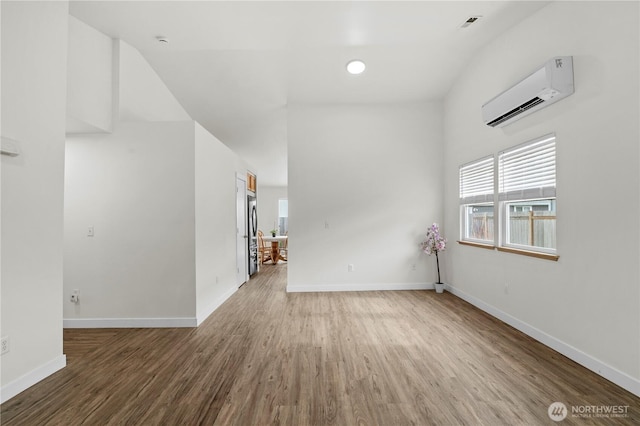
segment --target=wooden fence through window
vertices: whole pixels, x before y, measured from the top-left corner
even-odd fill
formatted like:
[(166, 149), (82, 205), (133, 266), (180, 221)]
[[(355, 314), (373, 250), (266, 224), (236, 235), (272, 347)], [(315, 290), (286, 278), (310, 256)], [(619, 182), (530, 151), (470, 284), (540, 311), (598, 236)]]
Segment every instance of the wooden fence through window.
[[(554, 212), (544, 211), (512, 212), (509, 217), (509, 235), (510, 239), (509, 243), (549, 248), (555, 248), (556, 244), (556, 217)], [(471, 230), (470, 235), (473, 239), (489, 240), (493, 240), (494, 230), (494, 225), (493, 214), (485, 213), (472, 214)]]

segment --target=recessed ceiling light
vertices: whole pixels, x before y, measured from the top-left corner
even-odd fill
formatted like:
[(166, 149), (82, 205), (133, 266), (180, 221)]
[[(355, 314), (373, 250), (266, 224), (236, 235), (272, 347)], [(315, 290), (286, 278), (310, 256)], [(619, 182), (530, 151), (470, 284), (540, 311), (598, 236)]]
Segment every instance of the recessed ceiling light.
[(159, 43), (169, 44), (169, 39), (165, 37), (161, 36), (157, 36), (156, 39)]
[(365, 70), (366, 66), (363, 61), (359, 60), (353, 60), (349, 62), (348, 62), (346, 67), (348, 72), (355, 75), (360, 74)]

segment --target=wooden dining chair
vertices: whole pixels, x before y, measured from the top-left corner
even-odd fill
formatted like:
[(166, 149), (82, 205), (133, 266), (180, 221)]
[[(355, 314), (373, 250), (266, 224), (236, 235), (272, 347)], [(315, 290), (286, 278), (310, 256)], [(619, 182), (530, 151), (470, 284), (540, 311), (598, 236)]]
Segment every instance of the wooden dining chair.
[(280, 254), (280, 258), (285, 261), (287, 261), (288, 251), (288, 232), (284, 234), (287, 235), (287, 239), (286, 239), (281, 243), (279, 248)]
[(266, 246), (265, 242), (263, 238), (264, 234), (262, 230), (258, 230), (257, 235), (258, 233), (258, 247), (260, 263), (261, 264), (268, 260), (271, 260), (271, 248), (267, 246)]

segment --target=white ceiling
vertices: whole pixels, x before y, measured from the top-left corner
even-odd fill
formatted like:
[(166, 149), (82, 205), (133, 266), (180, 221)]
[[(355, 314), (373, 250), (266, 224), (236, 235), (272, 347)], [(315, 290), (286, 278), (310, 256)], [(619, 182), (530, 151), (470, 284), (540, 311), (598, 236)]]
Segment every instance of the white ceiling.
[[(474, 59), (474, 52), (512, 26), (546, 5), (548, 1), (314, 1), (194, 1), (105, 1), (73, 1), (70, 6), (70, 14), (109, 36), (122, 39), (140, 51), (191, 116), (251, 164), (262, 185), (287, 185), (287, 105), (302, 103), (308, 104), (417, 102), (443, 98), (464, 66)], [(367, 63), (366, 71), (358, 76), (347, 75), (345, 64), (355, 57)], [(459, 28), (472, 15), (482, 15), (481, 19), (467, 28)], [(156, 41), (157, 36), (167, 37), (170, 41), (167, 45)]]

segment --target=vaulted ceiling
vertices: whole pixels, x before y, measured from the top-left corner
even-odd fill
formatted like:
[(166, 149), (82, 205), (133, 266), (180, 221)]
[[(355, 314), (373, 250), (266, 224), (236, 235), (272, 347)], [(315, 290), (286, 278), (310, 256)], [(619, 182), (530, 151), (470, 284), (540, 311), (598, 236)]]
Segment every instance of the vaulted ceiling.
[[(464, 67), (472, 61), (477, 50), (549, 2), (539, 1), (255, 1), (73, 1), (70, 5), (70, 14), (109, 36), (122, 39), (140, 51), (190, 115), (219, 139), (251, 164), (262, 185), (287, 185), (287, 106), (294, 104), (389, 103), (419, 102), (442, 99)], [(344, 65), (353, 58), (362, 59), (368, 66), (363, 74), (355, 76), (346, 73)], [(482, 16), (466, 28), (460, 27), (471, 16)], [(158, 43), (159, 36), (168, 38), (169, 43)]]

